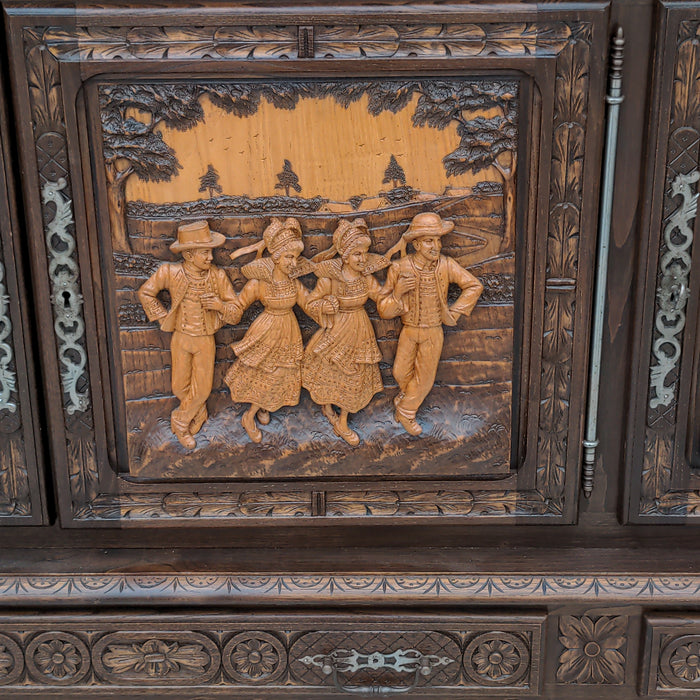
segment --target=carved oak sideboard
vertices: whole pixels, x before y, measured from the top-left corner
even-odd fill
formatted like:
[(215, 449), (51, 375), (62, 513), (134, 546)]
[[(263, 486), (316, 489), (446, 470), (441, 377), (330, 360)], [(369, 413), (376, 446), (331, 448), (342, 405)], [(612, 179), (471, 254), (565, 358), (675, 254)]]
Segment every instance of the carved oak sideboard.
[(331, 6), (310, 2), (81, 2), (2, 0), (4, 38), (0, 97), (0, 525), (0, 604), (0, 684), (2, 697), (329, 697), (406, 694), (418, 697), (569, 698), (700, 697), (700, 547), (694, 525), (700, 509), (698, 275), (693, 246), (700, 178), (700, 2), (341, 2)]

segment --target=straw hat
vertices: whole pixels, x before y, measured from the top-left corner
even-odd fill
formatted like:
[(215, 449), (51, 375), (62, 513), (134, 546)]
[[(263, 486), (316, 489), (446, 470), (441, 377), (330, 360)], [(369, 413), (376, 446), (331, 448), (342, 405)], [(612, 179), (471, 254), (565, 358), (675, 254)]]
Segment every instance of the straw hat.
[(450, 221), (443, 221), (438, 214), (431, 212), (425, 212), (416, 215), (412, 220), (409, 227), (403, 235), (403, 239), (408, 243), (418, 238), (430, 236), (430, 237), (441, 236), (451, 232), (454, 228), (454, 223)]
[(199, 248), (213, 248), (221, 246), (225, 241), (225, 236), (220, 233), (211, 230), (207, 221), (198, 221), (191, 223), (182, 225), (178, 227), (178, 240), (170, 245), (170, 250), (176, 253)]

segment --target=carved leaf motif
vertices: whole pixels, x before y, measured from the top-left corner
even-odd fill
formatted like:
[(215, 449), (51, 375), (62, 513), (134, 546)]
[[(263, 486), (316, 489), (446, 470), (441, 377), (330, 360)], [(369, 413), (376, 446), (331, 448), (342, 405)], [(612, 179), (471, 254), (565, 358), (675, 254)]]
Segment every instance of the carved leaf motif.
[(684, 42), (679, 46), (674, 82), (673, 111), (673, 124), (696, 124), (700, 119), (700, 42), (696, 36), (692, 39)]
[(90, 504), (98, 495), (99, 475), (96, 458), (94, 437), (90, 435), (84, 436), (69, 433), (67, 442), (69, 471), (69, 477), (73, 502), (77, 508)]
[(239, 501), (241, 512), (247, 515), (253, 515), (270, 517), (289, 516), (312, 516), (311, 496), (309, 492), (250, 492), (241, 495)]
[(387, 25), (377, 25), (375, 26), (351, 26), (319, 27), (316, 33), (315, 42), (317, 55), (338, 58), (357, 58), (364, 57), (373, 58), (393, 56), (398, 50), (399, 35), (395, 29)]
[(693, 491), (667, 491), (653, 501), (647, 503), (646, 508), (641, 511), (645, 513), (656, 512), (668, 515), (678, 515), (682, 516), (700, 513), (700, 493)]
[(474, 492), (474, 501), (473, 512), (482, 515), (515, 514), (517, 509), (518, 495), (516, 491), (496, 491), (490, 492), (487, 491), (483, 492)]
[(0, 514), (5, 515), (14, 515), (21, 516), (30, 515), (31, 511), (30, 493), (22, 433), (19, 433), (8, 437), (0, 442), (3, 446), (0, 450)]
[(472, 24), (440, 26), (439, 25), (407, 27), (406, 31), (402, 31), (397, 56), (415, 56), (428, 55), (437, 57), (442, 56), (452, 56), (456, 57), (473, 56), (480, 54), (484, 48), (485, 32), (483, 28)]
[(553, 134), (552, 153), (552, 180), (551, 193), (554, 200), (580, 207), (581, 203), (582, 180), (584, 156), (584, 130), (580, 124), (566, 123), (559, 126)]
[(409, 515), (427, 515), (431, 514), (440, 515), (465, 515), (471, 512), (475, 499), (470, 491), (437, 491), (435, 492), (401, 492), (399, 512)]
[(577, 278), (579, 232), (579, 220), (580, 212), (576, 206), (566, 203), (554, 208), (550, 215), (550, 229), (547, 243), (548, 247), (547, 257), (548, 261), (547, 272), (548, 278)]
[(328, 492), (326, 496), (326, 512), (327, 516), (378, 515), (393, 515), (398, 512), (399, 504), (399, 495), (394, 492)]
[(172, 517), (184, 518), (199, 517), (215, 518), (220, 517), (229, 517), (239, 515), (240, 511), (238, 505), (239, 494), (231, 493), (207, 494), (171, 493), (164, 498), (163, 504), (165, 512)]
[(210, 28), (205, 27), (183, 28), (161, 27), (137, 27), (129, 30), (127, 36), (128, 44), (134, 56), (141, 59), (168, 57), (173, 58), (218, 58), (217, 48)]
[(559, 84), (565, 86), (566, 90), (558, 88), (555, 92), (555, 121), (562, 122), (580, 122), (585, 118), (589, 76), (588, 69), (588, 46), (583, 42), (577, 42), (568, 45), (566, 49), (561, 53), (557, 64), (557, 80)]
[(663, 495), (669, 490), (671, 477), (671, 466), (673, 462), (673, 455), (674, 441), (672, 435), (659, 433), (655, 431), (647, 430), (644, 448), (644, 461), (642, 473), (642, 495), (644, 501), (653, 501)]
[(43, 39), (49, 50), (53, 55), (65, 61), (78, 60), (111, 60), (120, 58), (127, 59), (131, 58), (131, 51), (126, 38), (126, 28), (95, 27), (67, 29), (59, 27), (48, 27), (44, 33)]
[(131, 671), (138, 675), (157, 678), (166, 676), (172, 673), (178, 673), (184, 670), (199, 674), (203, 674), (211, 660), (202, 646), (197, 644), (181, 645), (176, 642), (169, 642), (159, 639), (151, 639), (141, 644), (137, 643), (126, 645), (110, 645), (102, 657), (102, 662), (112, 673), (123, 674)]
[(296, 56), (298, 48), (296, 31), (296, 27), (225, 27), (217, 30), (214, 34), (214, 38), (217, 43), (217, 50), (220, 55), (229, 58), (291, 58)]
[(487, 37), (484, 49), (484, 54), (510, 55), (535, 54), (537, 46), (538, 25), (523, 23), (493, 25), (488, 28)]
[(58, 64), (50, 58), (38, 46), (30, 50), (27, 57), (28, 84), (35, 128), (39, 131), (58, 128), (62, 125), (63, 117), (60, 102), (60, 80), (58, 72)]

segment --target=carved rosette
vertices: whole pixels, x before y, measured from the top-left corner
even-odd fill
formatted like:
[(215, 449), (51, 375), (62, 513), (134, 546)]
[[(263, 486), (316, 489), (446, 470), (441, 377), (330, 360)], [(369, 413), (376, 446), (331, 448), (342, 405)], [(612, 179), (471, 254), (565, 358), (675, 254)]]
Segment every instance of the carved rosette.
[(250, 684), (254, 685), (270, 683), (278, 679), (285, 672), (287, 665), (287, 655), (285, 647), (277, 638), (267, 632), (245, 632), (235, 635), (226, 645), (222, 654), (223, 666), (226, 672), (233, 680), (243, 684)]
[(463, 661), (465, 672), (471, 681), (477, 686), (498, 687), (510, 687), (520, 685), (526, 677), (530, 667), (530, 652), (529, 647), (530, 641), (510, 632), (491, 632), (479, 635), (469, 642), (463, 656)]
[(73, 685), (82, 680), (87, 674), (90, 668), (90, 654), (86, 644), (73, 634), (60, 631), (50, 631), (36, 636), (28, 644), (25, 653), (27, 669), (31, 677), (37, 682), (53, 685)]
[(595, 618), (585, 616), (562, 616), (559, 621), (559, 639), (564, 649), (559, 658), (559, 664), (556, 675), (558, 682), (569, 684), (607, 684), (622, 685), (625, 679), (625, 658), (624, 653), (627, 641), (627, 618), (603, 616)]
[[(45, 234), (67, 235), (74, 243), (75, 237), (59, 64), (131, 60), (297, 61), (301, 46), (304, 57), (359, 60), (504, 56), (510, 59), (546, 57), (556, 58), (556, 75), (545, 296), (542, 335), (543, 347), (536, 488), (530, 490), (435, 492), (397, 491), (388, 495), (329, 493), (327, 513), (338, 517), (399, 514), (478, 517), (565, 515), (564, 482), (569, 463), (567, 442), (573, 354), (579, 240), (581, 231), (584, 136), (588, 112), (591, 27), (590, 22), (474, 23), (397, 23), (387, 24), (317, 25), (301, 39), (298, 26), (292, 24), (231, 26), (156, 27), (94, 26), (25, 28), (26, 61), (38, 167), (42, 186), (48, 185), (44, 204)], [(54, 301), (54, 321), (66, 330), (57, 301), (66, 300), (77, 331), (67, 339), (56, 331), (57, 353), (64, 389), (64, 405), (67, 434), (66, 457), (75, 520), (231, 518), (309, 516), (314, 514), (311, 492), (226, 492), (215, 495), (182, 492), (105, 494), (99, 492), (92, 409), (88, 388), (88, 371), (97, 372), (87, 363), (80, 279), (70, 264), (50, 275)], [(59, 194), (70, 216), (59, 217), (57, 198)], [(81, 350), (62, 354), (67, 342)], [(123, 309), (124, 317), (133, 318), (132, 309)], [(77, 264), (75, 250), (69, 256)], [(443, 495), (450, 501), (443, 507)]]

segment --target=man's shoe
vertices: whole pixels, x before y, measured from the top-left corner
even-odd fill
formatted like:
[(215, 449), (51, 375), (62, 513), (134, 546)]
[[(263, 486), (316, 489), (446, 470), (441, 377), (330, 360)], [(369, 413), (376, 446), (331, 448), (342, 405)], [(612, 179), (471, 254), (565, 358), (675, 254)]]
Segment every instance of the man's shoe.
[(184, 429), (178, 429), (174, 431), (174, 432), (181, 445), (190, 451), (196, 447), (196, 441), (188, 430)]
[(257, 420), (263, 425), (268, 425), (270, 422), (270, 412), (262, 408), (257, 410)]
[(402, 425), (402, 426), (411, 436), (419, 436), (422, 432), (422, 428), (413, 417), (407, 417), (397, 410), (394, 414), (395, 420)]
[(208, 417), (206, 406), (203, 406), (192, 420), (189, 427), (189, 431), (192, 435), (196, 435), (201, 429), (204, 423)]

